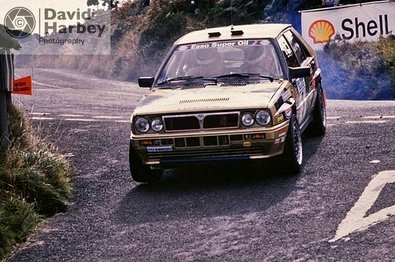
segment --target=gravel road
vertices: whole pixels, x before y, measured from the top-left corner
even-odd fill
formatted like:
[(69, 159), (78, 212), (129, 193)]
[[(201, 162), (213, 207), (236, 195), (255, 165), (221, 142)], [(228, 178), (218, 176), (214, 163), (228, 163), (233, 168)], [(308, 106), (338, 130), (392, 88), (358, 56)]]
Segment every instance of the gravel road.
[[(328, 101), (328, 132), (324, 138), (303, 138), (305, 163), (302, 173), (293, 177), (281, 176), (269, 162), (257, 164), (246, 163), (230, 166), (203, 167), (192, 170), (167, 170), (161, 182), (153, 185), (144, 185), (133, 182), (130, 176), (128, 164), (129, 133), (130, 129), (129, 116), (140, 98), (146, 91), (132, 83), (106, 80), (72, 71), (34, 69), (34, 95), (30, 97), (14, 96), (14, 103), (24, 107), (34, 126), (47, 141), (54, 142), (75, 167), (74, 192), (68, 211), (49, 219), (27, 243), (17, 249), (7, 261), (252, 261), (394, 261), (395, 254), (395, 101)], [(31, 74), (30, 70), (17, 70), (19, 75)]]

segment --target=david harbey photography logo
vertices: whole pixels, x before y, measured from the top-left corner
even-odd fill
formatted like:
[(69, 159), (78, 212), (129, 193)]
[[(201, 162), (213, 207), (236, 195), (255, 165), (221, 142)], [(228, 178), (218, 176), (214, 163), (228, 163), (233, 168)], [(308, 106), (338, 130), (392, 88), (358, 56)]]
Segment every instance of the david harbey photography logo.
[[(38, 11), (38, 19), (39, 43), (44, 45), (49, 44), (58, 44), (62, 45), (67, 44), (84, 44), (85, 40), (78, 37), (81, 36), (95, 36), (101, 38), (106, 28), (106, 24), (86, 24), (85, 21), (91, 19), (95, 12), (89, 8), (83, 11), (78, 8), (75, 10), (60, 11), (53, 8), (40, 8)], [(17, 7), (11, 9), (6, 15), (4, 21), (8, 34), (13, 37), (19, 39), (25, 38), (31, 35), (34, 31), (36, 27), (36, 19), (32, 11), (24, 7)], [(73, 35), (72, 38), (65, 38), (61, 36), (69, 36)]]
[(34, 30), (36, 25), (36, 21), (34, 16), (32, 12), (28, 9), (23, 7), (17, 7), (10, 10), (5, 16), (4, 22), (5, 28), (8, 34), (13, 37), (18, 39), (22, 39), (27, 37), (32, 34)]

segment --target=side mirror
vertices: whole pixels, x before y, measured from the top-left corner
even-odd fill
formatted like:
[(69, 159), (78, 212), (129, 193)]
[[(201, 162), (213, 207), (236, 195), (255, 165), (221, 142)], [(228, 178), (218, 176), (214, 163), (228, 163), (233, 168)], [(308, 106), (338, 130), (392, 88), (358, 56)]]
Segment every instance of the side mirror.
[(289, 67), (290, 77), (292, 79), (297, 78), (308, 77), (310, 76), (310, 72), (311, 68), (309, 67)]
[(138, 83), (140, 87), (147, 88), (151, 88), (154, 82), (154, 77), (139, 77), (138, 79)]

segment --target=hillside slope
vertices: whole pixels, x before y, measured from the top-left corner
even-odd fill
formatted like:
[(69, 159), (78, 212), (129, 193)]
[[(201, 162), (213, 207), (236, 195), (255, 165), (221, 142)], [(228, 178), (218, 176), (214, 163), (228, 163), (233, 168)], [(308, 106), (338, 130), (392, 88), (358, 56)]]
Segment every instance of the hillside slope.
[[(112, 10), (112, 29), (111, 44), (112, 54), (108, 56), (94, 56), (90, 55), (80, 56), (38, 56), (18, 57), (17, 62), (20, 67), (32, 66), (36, 67), (65, 68), (76, 69), (83, 72), (90, 73), (106, 78), (134, 81), (140, 76), (154, 75), (166, 53), (176, 39), (188, 32), (209, 27), (266, 22), (278, 22), (289, 23), (287, 12), (287, 1), (283, 0), (244, 1), (238, 0), (229, 1), (219, 0), (198, 0), (194, 6), (190, 1), (177, 0), (173, 1), (165, 0), (156, 0), (147, 5), (147, 1), (141, 0), (126, 3), (122, 6)], [(319, 55), (323, 72), (326, 90), (329, 98), (346, 99), (395, 99), (395, 84), (393, 80), (395, 76), (395, 69), (391, 49), (395, 42), (394, 38), (390, 38), (378, 44), (372, 43), (349, 45), (339, 45), (339, 42), (331, 44), (325, 51)], [(305, 9), (319, 7), (322, 1), (307, 1), (299, 7)], [(350, 0), (342, 2), (343, 4), (365, 2), (361, 1)]]

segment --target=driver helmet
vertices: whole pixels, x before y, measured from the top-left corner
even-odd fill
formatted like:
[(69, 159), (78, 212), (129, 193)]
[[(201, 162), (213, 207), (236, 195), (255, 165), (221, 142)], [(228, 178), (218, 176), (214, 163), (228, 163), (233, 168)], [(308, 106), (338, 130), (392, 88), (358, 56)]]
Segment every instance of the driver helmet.
[(262, 46), (249, 46), (245, 51), (245, 61), (249, 64), (256, 64), (260, 63), (264, 59), (266, 55), (265, 48)]
[(197, 62), (200, 65), (208, 65), (214, 63), (218, 58), (218, 53), (216, 49), (217, 48), (205, 48), (203, 49), (198, 49), (196, 50)]

